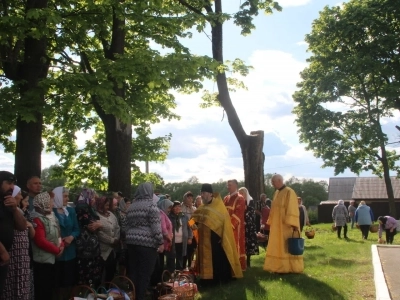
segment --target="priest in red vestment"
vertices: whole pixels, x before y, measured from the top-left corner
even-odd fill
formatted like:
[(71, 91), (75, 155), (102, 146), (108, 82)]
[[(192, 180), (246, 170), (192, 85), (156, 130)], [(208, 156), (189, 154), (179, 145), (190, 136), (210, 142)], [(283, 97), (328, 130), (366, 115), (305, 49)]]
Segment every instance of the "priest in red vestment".
[(243, 196), (238, 193), (238, 184), (237, 180), (233, 179), (228, 181), (227, 187), (229, 194), (224, 199), (224, 203), (229, 213), (234, 235), (236, 246), (239, 256), (240, 264), (243, 271), (246, 270), (246, 260), (245, 237), (245, 215), (246, 201)]

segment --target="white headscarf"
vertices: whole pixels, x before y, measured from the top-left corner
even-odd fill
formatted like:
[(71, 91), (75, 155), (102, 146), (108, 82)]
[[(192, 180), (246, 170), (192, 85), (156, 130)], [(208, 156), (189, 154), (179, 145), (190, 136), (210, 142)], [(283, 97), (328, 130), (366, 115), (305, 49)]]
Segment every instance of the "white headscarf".
[(13, 194), (12, 192), (12, 197), (14, 197), (18, 195), (18, 194), (21, 190), (21, 188), (19, 186), (15, 185), (14, 184)]
[(247, 189), (248, 188), (243, 187), (239, 189), (239, 191), (243, 190), (245, 192), (245, 196), (247, 204), (248, 206), (250, 202), (252, 199), (253, 201), (253, 199), (249, 193)]
[(62, 187), (57, 187), (53, 190), (54, 196), (54, 207), (57, 208), (62, 208), (66, 217), (67, 215), (68, 217), (69, 213), (67, 209), (66, 206), (63, 205), (63, 193), (67, 191), (65, 188), (66, 187), (60, 186)]
[(344, 200), (338, 200), (338, 205), (344, 205)]
[(153, 194), (153, 202), (156, 206), (158, 202), (159, 201), (159, 197), (157, 195)]

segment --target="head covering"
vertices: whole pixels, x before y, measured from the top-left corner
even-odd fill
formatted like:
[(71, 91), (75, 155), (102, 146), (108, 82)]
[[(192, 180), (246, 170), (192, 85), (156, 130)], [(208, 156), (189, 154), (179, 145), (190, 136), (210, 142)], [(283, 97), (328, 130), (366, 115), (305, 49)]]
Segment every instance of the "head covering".
[(207, 183), (203, 184), (202, 184), (201, 188), (201, 192), (204, 192), (213, 193), (212, 185)]
[(378, 219), (378, 221), (380, 221), (384, 224), (386, 224), (387, 220), (387, 217), (381, 216), (379, 216)]
[(51, 203), (50, 194), (47, 192), (42, 192), (35, 196), (33, 200), (33, 206), (35, 207), (35, 211), (40, 214), (44, 215), (48, 215), (51, 214), (52, 210), (52, 207), (50, 207), (50, 201)]
[(168, 208), (172, 206), (173, 206), (174, 203), (168, 199), (163, 199), (159, 201), (157, 205), (159, 209), (166, 213), (167, 213)]
[(77, 202), (81, 204), (85, 204), (89, 205), (91, 204), (91, 200), (95, 197), (96, 193), (93, 189), (92, 189), (87, 188), (83, 189), (77, 199)]
[(338, 205), (344, 205), (344, 200), (338, 200)]
[(120, 199), (119, 202), (119, 207), (122, 212), (126, 212), (127, 208), (126, 202), (131, 200), (128, 200), (130, 199), (123, 197), (125, 198)]
[(54, 207), (56, 208), (63, 209), (65, 216), (69, 216), (69, 212), (66, 207), (63, 203), (63, 193), (69, 192), (68, 191), (65, 187), (61, 186), (59, 187), (55, 187), (57, 188), (53, 189), (54, 197)]
[(247, 189), (248, 188), (243, 187), (238, 190), (241, 191), (241, 190), (245, 192), (245, 197), (247, 204), (248, 206), (250, 202), (252, 199), (253, 201), (253, 199), (249, 193)]
[(12, 197), (16, 197), (21, 190), (21, 188), (19, 186), (15, 185), (14, 184), (13, 194), (12, 192)]
[(153, 194), (153, 199), (152, 197), (153, 200), (153, 202), (156, 206), (159, 200), (160, 200), (157, 195)]
[(180, 206), (182, 204), (178, 201), (173, 201), (172, 209), (173, 208), (176, 206)]
[(10, 172), (6, 171), (0, 171), (0, 184), (4, 181), (11, 181), (15, 183), (17, 180), (14, 174)]
[(152, 184), (148, 182), (147, 182), (139, 185), (136, 192), (135, 191), (134, 197), (135, 199), (139, 199), (153, 201), (153, 197), (154, 193)]
[(105, 213), (105, 206), (108, 201), (108, 198), (103, 196), (104, 197), (96, 197), (95, 200), (95, 204), (96, 210), (100, 213)]
[(364, 200), (360, 202), (359, 206), (366, 205), (366, 202)]

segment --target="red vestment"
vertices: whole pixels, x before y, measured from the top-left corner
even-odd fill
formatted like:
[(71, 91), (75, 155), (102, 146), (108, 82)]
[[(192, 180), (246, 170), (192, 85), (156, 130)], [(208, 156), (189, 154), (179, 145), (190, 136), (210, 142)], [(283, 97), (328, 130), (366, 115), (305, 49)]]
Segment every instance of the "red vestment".
[(226, 196), (224, 199), (224, 203), (230, 216), (231, 223), (233, 229), (236, 246), (239, 256), (240, 263), (242, 270), (246, 270), (246, 260), (245, 237), (245, 212), (246, 204), (245, 206), (246, 201), (243, 196), (238, 193)]

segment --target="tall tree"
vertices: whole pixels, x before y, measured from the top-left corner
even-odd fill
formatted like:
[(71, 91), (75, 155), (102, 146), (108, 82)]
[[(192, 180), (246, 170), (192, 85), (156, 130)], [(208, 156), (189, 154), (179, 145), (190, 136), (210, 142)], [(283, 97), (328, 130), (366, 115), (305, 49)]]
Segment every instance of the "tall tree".
[[(352, 0), (340, 7), (325, 7), (313, 24), (312, 31), (306, 38), (312, 55), (307, 61), (311, 64), (301, 73), (302, 81), (297, 86), (301, 89), (293, 95), (297, 105), (294, 110), (297, 117), (301, 141), (307, 144), (307, 149), (313, 151), (315, 156), (324, 159), (324, 166), (335, 167), (335, 174), (341, 173), (348, 168), (357, 174), (363, 170), (371, 170), (374, 174), (384, 177), (389, 203), (390, 214), (396, 216), (394, 197), (390, 176), (390, 170), (399, 171), (399, 167), (395, 165), (399, 158), (395, 150), (388, 150), (388, 139), (382, 127), (382, 119), (392, 117), (395, 102), (399, 95), (400, 80), (399, 71), (399, 58), (398, 53), (400, 21), (397, 7), (392, 1)], [(392, 34), (392, 29), (398, 32)]]
[[(96, 168), (86, 168), (100, 175), (106, 157), (108, 173), (108, 189), (122, 191), (126, 196), (130, 194), (132, 175), (137, 173), (132, 160), (139, 158), (138, 150), (142, 150), (146, 155), (146, 160), (151, 158), (160, 159), (166, 156), (162, 153), (152, 151), (157, 145), (166, 150), (165, 143), (169, 141), (169, 136), (159, 139), (148, 139), (151, 124), (158, 122), (162, 118), (169, 119), (178, 118), (171, 110), (175, 105), (174, 97), (169, 90), (176, 89), (187, 92), (201, 89), (201, 79), (205, 76), (211, 76), (211, 72), (205, 67), (212, 62), (206, 57), (192, 56), (189, 51), (182, 46), (178, 38), (187, 36), (186, 29), (192, 27), (194, 21), (189, 18), (179, 16), (179, 11), (158, 1), (134, 3), (115, 0), (102, 3), (93, 3), (89, 1), (77, 1), (72, 11), (69, 4), (57, 8), (63, 17), (61, 38), (68, 40), (69, 48), (63, 52), (59, 63), (64, 66), (54, 79), (64, 84), (57, 89), (68, 90), (68, 96), (59, 91), (62, 103), (70, 103), (74, 106), (90, 106), (100, 118), (103, 127), (97, 135), (96, 147), (91, 141), (86, 144), (87, 153), (82, 153), (81, 162), (87, 162), (94, 157), (98, 158)], [(60, 148), (53, 130), (49, 135), (52, 140), (52, 147), (62, 154), (69, 166), (74, 166), (69, 149)], [(155, 50), (150, 42), (167, 49), (167, 53), (162, 55), (159, 51)], [(59, 120), (75, 133), (76, 128), (65, 123), (66, 116)], [(93, 119), (90, 112), (80, 115), (87, 119)], [(62, 126), (57, 126), (57, 131), (63, 131)], [(133, 127), (136, 137), (132, 140)], [(104, 140), (105, 147), (101, 148)]]
[[(48, 73), (52, 49), (51, 42), (56, 31), (56, 24), (59, 17), (55, 14), (50, 14), (48, 10), (49, 0), (10, 1), (6, 0), (0, 3), (0, 75), (7, 85), (0, 90), (2, 114), (2, 123), (9, 122), (1, 125), (2, 140), (5, 144), (5, 150), (15, 152), (15, 174), (24, 187), (28, 177), (35, 175), (40, 176), (41, 170), (41, 162), (43, 118), (46, 107), (45, 97), (46, 91), (44, 82)], [(16, 131), (16, 140), (14, 144), (7, 139), (15, 129)]]
[[(264, 191), (264, 174), (263, 170), (264, 162), (263, 146), (264, 140), (264, 131), (253, 131), (248, 134), (244, 130), (238, 115), (232, 103), (228, 81), (226, 74), (226, 65), (223, 54), (223, 24), (233, 16), (223, 12), (222, 0), (207, 1), (199, 0), (188, 1), (184, 0), (176, 0), (190, 12), (196, 14), (201, 21), (199, 26), (201, 31), (207, 23), (211, 28), (212, 57), (218, 64), (215, 74), (215, 78), (218, 86), (218, 94), (214, 100), (218, 102), (223, 108), (227, 115), (229, 124), (233, 131), (240, 146), (242, 154), (243, 160), (245, 184), (251, 194), (255, 199), (259, 199), (260, 194)], [(281, 10), (280, 6), (275, 2), (271, 0), (250, 0), (242, 3), (238, 12), (233, 15), (234, 23), (241, 28), (241, 33), (244, 35), (250, 34), (255, 27), (252, 21), (254, 16), (257, 16), (260, 10), (266, 13), (272, 13), (273, 9), (277, 10)], [(233, 70), (246, 74), (248, 70), (238, 59), (233, 66)]]

